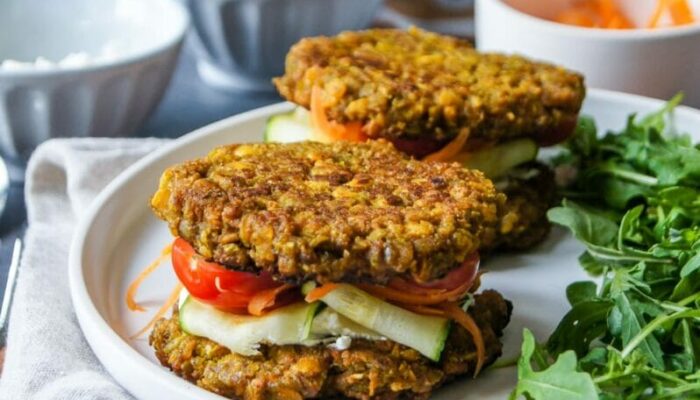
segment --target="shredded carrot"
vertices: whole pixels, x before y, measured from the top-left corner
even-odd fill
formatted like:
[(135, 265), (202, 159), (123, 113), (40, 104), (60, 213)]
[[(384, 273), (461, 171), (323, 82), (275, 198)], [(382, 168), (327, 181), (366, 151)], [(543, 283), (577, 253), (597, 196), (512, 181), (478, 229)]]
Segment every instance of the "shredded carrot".
[[(635, 28), (634, 24), (629, 20), (617, 3), (613, 0), (582, 0), (577, 2), (571, 7), (563, 11), (554, 18), (555, 21), (572, 25), (610, 29), (626, 29)], [(696, 22), (692, 9), (687, 0), (657, 0), (656, 5), (646, 25), (647, 28), (660, 28), (663, 15), (668, 12), (671, 18), (672, 26), (684, 25)]]
[(565, 10), (556, 16), (554, 20), (561, 23), (586, 27), (592, 27), (612, 29), (625, 29), (634, 27), (628, 19), (613, 0), (584, 0), (577, 3), (570, 8)]
[(607, 25), (609, 21), (615, 18), (619, 17), (620, 11), (612, 0), (598, 0), (596, 5), (603, 24)]
[(394, 304), (402, 308), (417, 314), (433, 316), (443, 316), (446, 314), (443, 310), (435, 308), (428, 306), (419, 305), (405, 304), (398, 303)]
[(659, 0), (656, 4), (654, 11), (647, 25), (648, 28), (658, 28), (659, 24), (664, 11), (668, 7), (668, 2), (665, 0)]
[(607, 23), (607, 27), (610, 29), (629, 29), (630, 27), (629, 23), (624, 18), (618, 16), (611, 18)]
[(468, 128), (463, 128), (460, 132), (455, 138), (441, 149), (424, 157), (423, 160), (426, 161), (440, 161), (444, 162), (452, 160), (464, 147), (469, 137), (470, 132)]
[(325, 295), (338, 288), (338, 284), (332, 283), (327, 283), (310, 291), (305, 298), (305, 302), (313, 302), (318, 300), (324, 297)]
[(485, 345), (482, 333), (479, 327), (470, 315), (466, 312), (456, 303), (446, 303), (440, 306), (444, 311), (446, 316), (447, 316), (464, 327), (472, 336), (477, 354), (477, 362), (474, 374), (476, 377), (483, 367), (485, 360)]
[(660, 26), (661, 19), (665, 11), (670, 12), (671, 19), (674, 26), (687, 25), (696, 21), (690, 6), (686, 0), (659, 0), (651, 17), (647, 25), (648, 28), (656, 28)]
[(126, 302), (129, 310), (142, 312), (146, 310), (134, 300), (138, 290), (143, 281), (161, 265), (165, 259), (169, 257), (172, 251), (172, 244), (168, 244), (161, 252), (160, 256), (145, 268), (129, 286), (126, 295)]
[(473, 285), (473, 281), (468, 281), (458, 287), (449, 291), (437, 289), (432, 293), (420, 292), (422, 293), (412, 293), (383, 286), (368, 284), (358, 284), (357, 287), (377, 297), (394, 302), (413, 305), (432, 305), (441, 303), (447, 301), (455, 301), (463, 297)]
[(149, 323), (136, 333), (129, 339), (135, 339), (139, 337), (149, 330), (156, 323), (177, 301), (180, 293), (183, 287), (182, 284), (178, 283), (173, 290), (165, 302), (149, 322)]
[(695, 19), (687, 0), (668, 0), (668, 6), (671, 16), (674, 25), (678, 26), (682, 25), (686, 25), (695, 22)]
[(481, 330), (471, 316), (466, 312), (456, 303), (452, 302), (448, 302), (432, 307), (418, 305), (404, 304), (398, 304), (396, 305), (421, 315), (442, 316), (453, 320), (465, 328), (472, 336), (477, 354), (477, 362), (474, 374), (475, 377), (482, 369), (485, 362), (485, 344)]
[(340, 124), (335, 122), (329, 121), (326, 115), (326, 109), (323, 103), (322, 95), (322, 91), (317, 85), (312, 88), (310, 104), (311, 123), (315, 130), (332, 141), (339, 141), (362, 142), (367, 140), (367, 136), (363, 132), (361, 122), (353, 122), (345, 124)]
[(557, 15), (554, 20), (557, 22), (565, 24), (591, 28), (596, 26), (595, 22), (591, 16), (586, 12), (576, 9), (572, 9), (570, 10), (566, 10)]
[(413, 284), (402, 278), (392, 278), (387, 286), (393, 289), (416, 294), (434, 294), (440, 292), (446, 292), (446, 289), (438, 288), (431, 288), (421, 287), (417, 285)]
[(292, 284), (284, 284), (275, 288), (263, 290), (256, 293), (249, 302), (247, 310), (248, 309), (249, 314), (257, 316), (263, 315), (266, 310), (274, 305), (277, 298), (280, 294), (294, 287)]

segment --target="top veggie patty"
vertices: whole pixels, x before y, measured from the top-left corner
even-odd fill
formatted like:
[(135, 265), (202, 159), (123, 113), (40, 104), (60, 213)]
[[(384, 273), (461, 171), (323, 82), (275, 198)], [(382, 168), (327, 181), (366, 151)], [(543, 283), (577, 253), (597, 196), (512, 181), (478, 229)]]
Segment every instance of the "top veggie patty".
[(330, 144), (314, 143), (229, 145), (215, 149), (206, 157), (174, 166), (166, 170), (151, 203), (156, 214), (169, 223), (171, 231), (191, 243), (200, 255), (229, 267), (242, 270), (267, 270), (281, 280), (352, 281), (362, 279), (382, 281), (399, 274), (409, 275), (421, 282), (441, 276), (458, 265), (483, 243), (495, 241), (505, 198), (481, 172), (465, 169), (456, 163), (428, 163), (414, 160), (398, 151), (389, 143), (380, 140), (359, 144), (340, 142)]
[(407, 30), (376, 29), (359, 32), (346, 32), (334, 37), (319, 37), (303, 39), (291, 49), (287, 57), (285, 75), (274, 81), (280, 93), (287, 99), (304, 107), (309, 108), (312, 88), (317, 85), (323, 92), (323, 100), (328, 118), (341, 123), (359, 121), (363, 123), (365, 133), (372, 138), (403, 139), (427, 138), (441, 142), (455, 137), (461, 129), (470, 128), (470, 142), (477, 144), (524, 136), (534, 137), (545, 143), (563, 139), (573, 128), (585, 94), (582, 75), (547, 64), (533, 62), (521, 57), (478, 53), (468, 42), (415, 29)]

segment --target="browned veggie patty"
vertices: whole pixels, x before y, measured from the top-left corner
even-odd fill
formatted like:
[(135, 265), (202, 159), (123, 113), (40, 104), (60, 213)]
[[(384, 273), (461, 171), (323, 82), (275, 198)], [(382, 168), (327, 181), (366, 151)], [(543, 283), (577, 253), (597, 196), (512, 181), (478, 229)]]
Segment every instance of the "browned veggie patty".
[(504, 214), (501, 225), (501, 233), (494, 242), (486, 243), (481, 252), (497, 249), (502, 250), (525, 250), (531, 248), (544, 240), (550, 231), (551, 225), (546, 216), (547, 211), (556, 204), (558, 199), (553, 171), (546, 165), (536, 162), (531, 162), (517, 167), (507, 175), (497, 181), (496, 185), (507, 197)]
[[(388, 340), (380, 341), (353, 340), (350, 349), (340, 351), (324, 345), (309, 347), (288, 345), (263, 347), (261, 356), (247, 357), (235, 354), (210, 340), (190, 335), (182, 331), (176, 313), (170, 320), (160, 319), (151, 335), (150, 341), (161, 363), (183, 377), (203, 388), (227, 397), (248, 400), (292, 400), (309, 398), (398, 399), (426, 399), (432, 390), (460, 375), (472, 375), (475, 367), (476, 353), (471, 337), (461, 326), (454, 324), (440, 362), (434, 363), (414, 350)], [(487, 365), (495, 361), (501, 354), (500, 336), (510, 317), (511, 305), (494, 290), (475, 296), (475, 304), (469, 310), (482, 331), (485, 340)]]
[(456, 163), (427, 163), (411, 159), (384, 141), (372, 141), (363, 144), (337, 143), (250, 144), (225, 146), (213, 150), (207, 157), (171, 167), (163, 174), (159, 188), (152, 199), (152, 207), (158, 216), (168, 222), (172, 233), (189, 241), (200, 255), (229, 267), (245, 270), (266, 270), (283, 280), (352, 281), (367, 278), (379, 283), (397, 274), (408, 275), (421, 282), (440, 277), (486, 243), (493, 242), (500, 230), (501, 214), (505, 198), (481, 172), (465, 169)]
[(476, 52), (467, 41), (414, 29), (406, 30), (376, 29), (358, 32), (346, 32), (334, 37), (317, 37), (303, 39), (291, 49), (287, 57), (285, 75), (273, 81), (283, 97), (309, 109), (312, 87), (317, 86), (322, 90), (328, 118), (341, 123), (359, 121), (364, 124), (364, 132), (373, 138), (402, 139), (428, 138), (439, 141), (449, 140), (457, 135), (461, 128), (469, 128), (471, 143), (497, 142), (512, 138), (528, 136), (548, 142), (556, 135), (565, 135), (573, 128), (585, 94), (582, 76), (559, 67), (531, 61), (521, 57)]

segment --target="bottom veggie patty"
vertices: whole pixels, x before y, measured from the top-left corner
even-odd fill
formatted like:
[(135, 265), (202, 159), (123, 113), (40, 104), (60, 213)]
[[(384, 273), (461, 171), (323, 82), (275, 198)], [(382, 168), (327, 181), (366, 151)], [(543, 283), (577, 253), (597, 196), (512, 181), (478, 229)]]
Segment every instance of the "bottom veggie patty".
[[(229, 398), (248, 400), (291, 400), (311, 398), (392, 399), (425, 399), (436, 388), (460, 375), (471, 375), (475, 369), (476, 353), (471, 337), (463, 328), (454, 324), (439, 363), (433, 362), (411, 349), (388, 340), (381, 341), (354, 340), (347, 350), (339, 350), (327, 345), (309, 347), (294, 345), (262, 347), (260, 356), (246, 357), (232, 353), (226, 348), (207, 339), (190, 335), (180, 329), (177, 312), (169, 319), (162, 319), (156, 325), (149, 339), (161, 363), (179, 375), (203, 388)], [(500, 356), (502, 347), (499, 339), (510, 318), (512, 305), (496, 291), (486, 291), (476, 296), (470, 312), (481, 329), (485, 340), (487, 365), (492, 363)]]

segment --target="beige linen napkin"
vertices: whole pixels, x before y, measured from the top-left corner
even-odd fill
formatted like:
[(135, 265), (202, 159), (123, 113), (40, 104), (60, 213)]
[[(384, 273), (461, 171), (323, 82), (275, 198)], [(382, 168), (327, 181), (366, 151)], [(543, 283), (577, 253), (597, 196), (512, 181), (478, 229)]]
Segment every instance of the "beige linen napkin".
[(109, 376), (95, 357), (83, 336), (75, 316), (70, 296), (67, 273), (69, 244), (76, 225), (100, 190), (128, 166), (165, 142), (157, 139), (57, 139), (46, 142), (35, 151), (28, 165), (26, 187), (28, 226), (9, 327), (7, 351), (3, 373), (0, 379), (0, 400), (38, 399), (64, 399), (68, 400), (99, 399), (131, 399), (132, 397)]

